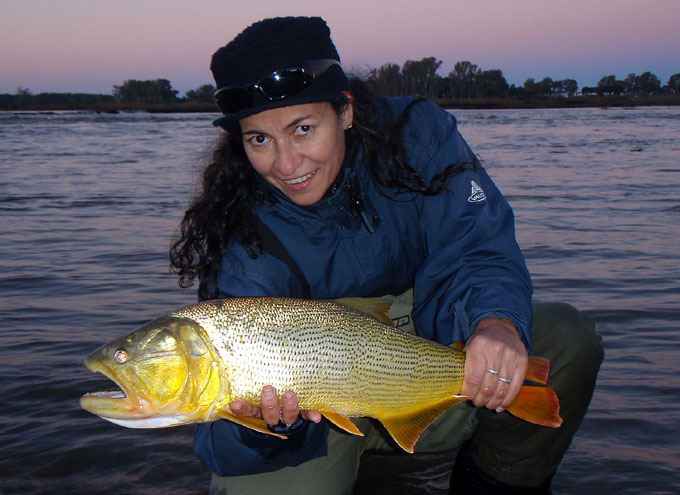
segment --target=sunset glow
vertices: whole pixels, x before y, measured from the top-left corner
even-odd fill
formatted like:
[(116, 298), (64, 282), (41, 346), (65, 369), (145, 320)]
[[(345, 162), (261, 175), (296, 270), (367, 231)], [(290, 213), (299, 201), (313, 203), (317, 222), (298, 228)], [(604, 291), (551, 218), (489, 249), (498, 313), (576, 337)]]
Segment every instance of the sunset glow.
[(348, 0), (344, 2), (273, 1), (241, 2), (230, 0), (147, 0), (140, 2), (129, 0), (10, 0), (3, 2), (0, 18), (0, 93), (14, 93), (20, 86), (38, 92), (82, 92), (110, 94), (112, 87), (130, 79), (168, 78), (180, 94), (212, 81), (208, 67), (211, 54), (255, 20), (280, 15), (321, 15), (328, 23), (345, 68), (363, 71), (389, 62), (401, 64), (431, 56), (443, 61), (439, 74), (446, 76), (458, 60), (469, 60), (484, 70), (501, 69), (509, 84), (522, 85), (527, 78), (577, 79), (579, 86), (596, 85), (600, 77), (611, 74), (623, 79), (629, 73), (653, 72), (665, 84), (671, 74), (680, 73), (680, 2), (673, 0), (552, 0), (480, 0), (463, 2), (456, 0)]

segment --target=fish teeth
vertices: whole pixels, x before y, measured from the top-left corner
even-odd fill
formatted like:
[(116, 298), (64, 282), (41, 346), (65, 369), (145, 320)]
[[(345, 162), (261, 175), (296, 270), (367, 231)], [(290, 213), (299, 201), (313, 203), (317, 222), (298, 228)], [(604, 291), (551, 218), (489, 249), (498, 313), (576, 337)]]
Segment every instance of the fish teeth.
[(314, 175), (317, 172), (313, 171), (315, 172), (310, 172), (310, 173), (298, 178), (283, 181), (287, 184), (295, 184), (300, 183), (305, 181)]
[(126, 394), (122, 391), (110, 391), (106, 392), (96, 392), (85, 394), (88, 396), (96, 398), (100, 398), (119, 399), (126, 398)]

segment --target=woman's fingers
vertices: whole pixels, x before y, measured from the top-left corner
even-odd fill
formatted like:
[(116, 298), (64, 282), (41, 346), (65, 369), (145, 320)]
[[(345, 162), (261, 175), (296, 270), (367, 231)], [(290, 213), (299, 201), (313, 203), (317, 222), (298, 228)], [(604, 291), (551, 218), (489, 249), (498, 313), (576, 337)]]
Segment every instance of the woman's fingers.
[(512, 369), (512, 365), (508, 363), (503, 363), (500, 367), (499, 373), (496, 376), (496, 386), (494, 392), (485, 405), (488, 409), (495, 409), (498, 413), (502, 410), (501, 406), (508, 398), (512, 383), (512, 378), (505, 378), (514, 376), (514, 372), (508, 370)]
[(477, 407), (484, 407), (501, 412), (510, 405), (517, 395), (522, 385), (527, 367), (527, 361), (526, 350), (514, 326), (507, 321), (490, 318), (482, 320), (466, 345), (466, 359), (464, 383), (461, 393), (468, 396)]
[(251, 405), (244, 401), (239, 400), (233, 402), (228, 405), (230, 409), (235, 415), (240, 416), (261, 417), (260, 410), (259, 408)]
[(493, 400), (495, 396), (498, 387), (500, 370), (488, 368), (485, 371), (484, 378), (476, 396), (474, 397), (473, 402), (478, 407), (488, 406), (489, 402)]
[(313, 410), (306, 410), (301, 412), (301, 415), (305, 420), (310, 421), (315, 423), (319, 423), (321, 421), (322, 417), (321, 413), (319, 411)]
[(268, 425), (276, 425), (280, 422), (281, 416), (281, 408), (276, 389), (272, 386), (267, 386), (263, 387), (261, 395), (261, 412), (262, 418)]
[(295, 393), (291, 391), (288, 391), (282, 395), (281, 420), (284, 424), (291, 425), (295, 423), (300, 413), (298, 405), (297, 397)]
[(306, 420), (317, 423), (321, 421), (322, 417), (318, 411), (311, 410), (307, 411), (300, 411), (297, 396), (294, 392), (289, 390), (282, 395), (280, 403), (276, 389), (272, 386), (266, 386), (262, 388), (261, 397), (261, 407), (253, 406), (244, 401), (239, 400), (232, 402), (229, 406), (234, 415), (255, 417), (263, 419), (268, 424), (272, 426), (276, 425), (282, 422), (287, 425), (291, 425), (295, 423), (300, 415)]

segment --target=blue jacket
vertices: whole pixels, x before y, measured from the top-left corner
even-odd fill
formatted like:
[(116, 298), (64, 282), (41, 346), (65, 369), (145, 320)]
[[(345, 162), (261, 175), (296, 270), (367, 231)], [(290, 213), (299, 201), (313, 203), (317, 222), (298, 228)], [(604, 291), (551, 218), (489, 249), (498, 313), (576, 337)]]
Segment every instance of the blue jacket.
[[(454, 163), (477, 164), (464, 172), (453, 176), (441, 193), (433, 196), (405, 192), (391, 198), (379, 193), (370, 178), (359, 147), (348, 150), (341, 182), (316, 204), (305, 206), (294, 205), (282, 192), (261, 181), (275, 200), (258, 206), (254, 212), (273, 232), (298, 266), (309, 286), (310, 296), (315, 299), (389, 294), (410, 287), (414, 288), (413, 322), (419, 335), (446, 345), (467, 340), (480, 320), (487, 317), (507, 318), (516, 325), (527, 348), (530, 342), (532, 284), (515, 236), (512, 210), (459, 133), (453, 116), (431, 102), (419, 102), (412, 107), (402, 136), (408, 163), (426, 179)], [(239, 475), (270, 471), (297, 464), (326, 453), (327, 423), (316, 424), (300, 421), (287, 441), (250, 431), (225, 420), (198, 426), (194, 448), (196, 454), (218, 475)], [(250, 258), (243, 246), (233, 243), (225, 254), (218, 279), (219, 297), (252, 296), (277, 296), (304, 297), (303, 285), (287, 264), (266, 252), (255, 259)], [(388, 108), (395, 119), (412, 100), (408, 98), (377, 98), (378, 108)], [(364, 208), (358, 211), (351, 208), (358, 196)]]

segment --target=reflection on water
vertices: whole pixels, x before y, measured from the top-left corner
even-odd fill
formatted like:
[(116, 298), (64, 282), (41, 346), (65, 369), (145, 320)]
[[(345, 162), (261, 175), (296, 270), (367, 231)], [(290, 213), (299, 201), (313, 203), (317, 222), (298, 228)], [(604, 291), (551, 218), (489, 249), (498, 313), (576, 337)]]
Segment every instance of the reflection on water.
[[(78, 409), (78, 398), (83, 392), (109, 387), (105, 379), (89, 373), (80, 362), (97, 345), (163, 313), (196, 300), (193, 290), (181, 290), (168, 270), (167, 249), (184, 210), (196, 187), (202, 161), (219, 131), (210, 124), (213, 115), (98, 114), (83, 112), (0, 114), (0, 247), (0, 349), (4, 365), (0, 369), (4, 398), (1, 404), (0, 493), (206, 493), (210, 474), (191, 453), (192, 427), (144, 431), (119, 428)], [(536, 284), (536, 299), (571, 302), (594, 318), (605, 340), (607, 354), (590, 411), (554, 480), (559, 493), (667, 494), (680, 492), (680, 420), (677, 322), (680, 316), (680, 221), (680, 109), (672, 108), (456, 111), (461, 130), (515, 209), (518, 237)], [(363, 493), (445, 493), (448, 464), (442, 460), (372, 458), (362, 473)]]

